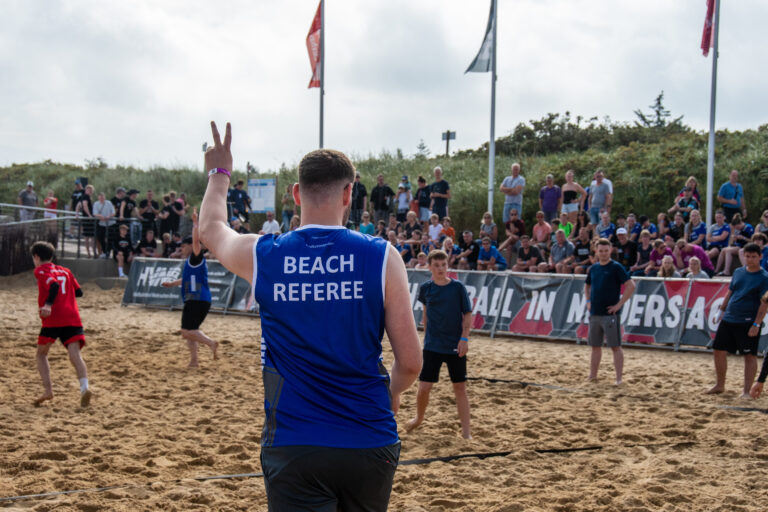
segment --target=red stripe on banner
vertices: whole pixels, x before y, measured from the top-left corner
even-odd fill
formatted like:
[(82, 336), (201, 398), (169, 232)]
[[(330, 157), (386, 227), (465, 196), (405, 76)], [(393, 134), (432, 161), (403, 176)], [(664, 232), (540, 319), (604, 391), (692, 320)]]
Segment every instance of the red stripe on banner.
[(576, 337), (579, 339), (587, 339), (588, 337), (588, 324), (581, 324), (577, 327), (576, 332)]
[(551, 334), (553, 329), (551, 321), (546, 321), (542, 319), (538, 320), (527, 320), (526, 316), (531, 304), (530, 302), (526, 302), (515, 317), (511, 321), (508, 326), (509, 331), (514, 333), (534, 335), (547, 336)]
[[(621, 338), (625, 341), (639, 343), (647, 344), (651, 344), (655, 343), (655, 337), (652, 335), (630, 334), (623, 334)], [(623, 327), (622, 330), (623, 333)]]
[(306, 39), (306, 43), (310, 62), (313, 74), (309, 84), (308, 88), (320, 87), (320, 50), (320, 36), (322, 28), (321, 9), (321, 4), (319, 4), (313, 21)]

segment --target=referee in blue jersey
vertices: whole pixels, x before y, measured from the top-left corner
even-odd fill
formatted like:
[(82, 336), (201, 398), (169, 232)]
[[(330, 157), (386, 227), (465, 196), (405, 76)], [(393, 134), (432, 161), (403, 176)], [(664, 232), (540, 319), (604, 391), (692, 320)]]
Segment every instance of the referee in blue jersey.
[[(293, 196), (301, 211), (301, 225), (297, 230), (277, 235), (237, 234), (226, 225), (226, 196), (232, 165), (230, 124), (222, 142), (215, 124), (211, 124), (214, 142), (204, 154), (209, 182), (202, 204), (200, 226), (202, 239), (226, 268), (249, 281), (260, 309), (265, 418), (262, 440), (261, 460), (270, 511), (386, 511), (400, 450), (395, 418), (401, 395), (415, 380), (421, 368), (421, 351), (413, 317), (405, 267), (395, 248), (386, 242), (344, 228), (349, 214), (355, 168), (346, 156), (334, 150), (317, 150), (305, 156), (299, 164), (299, 183), (293, 187)], [(395, 360), (389, 373), (383, 366), (381, 340), (386, 330)]]
[(208, 270), (206, 261), (199, 241), (197, 211), (193, 210), (192, 218), (193, 224), (192, 235), (183, 239), (180, 247), (182, 255), (185, 259), (181, 279), (162, 283), (163, 287), (181, 286), (181, 294), (184, 304), (181, 325), (181, 335), (187, 342), (190, 352), (190, 360), (189, 367), (198, 367), (198, 345), (201, 343), (210, 347), (212, 351), (214, 360), (218, 358), (217, 353), (218, 343), (207, 336), (200, 328), (211, 307), (211, 295), (208, 283)]

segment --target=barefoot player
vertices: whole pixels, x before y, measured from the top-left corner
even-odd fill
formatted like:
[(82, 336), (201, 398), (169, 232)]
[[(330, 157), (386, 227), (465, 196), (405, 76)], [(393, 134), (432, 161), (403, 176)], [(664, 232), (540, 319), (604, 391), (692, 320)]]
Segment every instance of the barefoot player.
[(410, 432), (422, 423), (428, 403), (431, 388), (438, 380), (443, 361), (447, 365), (454, 393), (464, 439), (471, 439), (469, 403), (466, 390), (466, 355), (468, 351), (468, 336), (471, 325), (471, 305), (466, 289), (462, 283), (447, 276), (447, 254), (441, 250), (433, 250), (428, 255), (428, 266), (433, 278), (420, 286), (418, 300), (424, 304), (425, 336), (423, 354), (423, 365), (419, 378), (416, 417), (406, 424), (406, 431)]
[(192, 218), (193, 224), (192, 235), (187, 237), (182, 240), (180, 249), (185, 260), (181, 279), (162, 283), (164, 287), (182, 286), (181, 293), (184, 304), (181, 326), (181, 335), (187, 342), (190, 352), (190, 360), (189, 367), (198, 367), (198, 345), (202, 343), (210, 347), (212, 351), (214, 360), (216, 360), (218, 343), (207, 336), (200, 328), (210, 309), (211, 303), (211, 295), (208, 283), (208, 270), (205, 258), (202, 254), (198, 231), (198, 219), (196, 210), (193, 210)]
[(88, 407), (93, 393), (89, 389), (86, 365), (81, 356), (80, 350), (85, 344), (85, 338), (76, 298), (82, 296), (82, 291), (74, 276), (69, 269), (53, 264), (55, 249), (50, 243), (39, 241), (32, 244), (31, 253), (35, 268), (34, 273), (37, 280), (39, 293), (38, 298), (39, 314), (42, 320), (42, 326), (38, 339), (38, 345), (36, 358), (38, 370), (42, 379), (44, 393), (33, 403), (37, 406), (53, 398), (52, 383), (47, 355), (51, 345), (59, 338), (68, 351), (70, 361), (75, 368), (80, 383), (81, 407)]
[(760, 267), (761, 249), (757, 244), (749, 243), (744, 248), (745, 265), (734, 272), (729, 285), (729, 289), (720, 307), (722, 317), (716, 333), (713, 345), (713, 352), (716, 375), (716, 384), (705, 394), (719, 394), (725, 390), (728, 353), (744, 355), (744, 379), (741, 398), (749, 398), (751, 389), (757, 369), (757, 355), (759, 339), (759, 329), (760, 323), (756, 321), (761, 299), (768, 289), (768, 273)]
[[(752, 326), (747, 334), (750, 336), (760, 336), (761, 327), (766, 314), (768, 311), (768, 292), (761, 297), (761, 303)], [(768, 375), (768, 352), (764, 356), (763, 364), (759, 375), (756, 382), (752, 385), (750, 392), (750, 396), (755, 399), (759, 398), (763, 390), (764, 384)]]
[[(612, 350), (616, 377), (615, 384), (620, 385), (622, 381), (623, 365), (624, 360), (621, 345), (620, 316), (621, 308), (634, 292), (635, 286), (624, 266), (611, 259), (612, 246), (609, 240), (601, 237), (596, 243), (596, 254), (598, 262), (590, 267), (586, 280), (584, 292), (586, 298), (587, 308), (590, 312), (588, 342), (591, 348), (590, 370), (588, 380), (595, 382), (601, 359), (603, 339)], [(625, 292), (621, 293), (622, 284)]]

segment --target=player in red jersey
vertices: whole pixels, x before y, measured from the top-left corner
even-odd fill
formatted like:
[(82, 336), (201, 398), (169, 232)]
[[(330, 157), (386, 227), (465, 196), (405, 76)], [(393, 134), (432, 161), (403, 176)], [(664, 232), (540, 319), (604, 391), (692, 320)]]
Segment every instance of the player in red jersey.
[(39, 314), (42, 320), (42, 326), (38, 339), (38, 345), (36, 358), (38, 370), (42, 379), (44, 393), (33, 403), (37, 406), (53, 398), (50, 368), (47, 356), (50, 347), (59, 338), (68, 351), (70, 361), (75, 368), (80, 383), (81, 407), (88, 407), (93, 393), (89, 390), (86, 365), (81, 356), (80, 350), (85, 344), (85, 338), (76, 298), (82, 296), (82, 291), (70, 269), (53, 264), (55, 249), (49, 242), (37, 242), (32, 245), (31, 252), (35, 268), (34, 273), (37, 280), (39, 293), (38, 298)]

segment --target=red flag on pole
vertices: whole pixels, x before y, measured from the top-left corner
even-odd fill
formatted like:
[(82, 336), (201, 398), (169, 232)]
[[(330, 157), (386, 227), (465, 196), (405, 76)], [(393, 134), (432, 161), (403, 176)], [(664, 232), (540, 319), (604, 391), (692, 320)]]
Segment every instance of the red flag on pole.
[(704, 57), (708, 56), (710, 47), (713, 47), (714, 41), (714, 24), (715, 0), (707, 0), (707, 11), (703, 31), (701, 43), (701, 47)]
[(306, 41), (310, 62), (313, 74), (309, 84), (308, 88), (320, 87), (320, 36), (322, 28), (321, 6), (319, 3), (318, 8), (310, 28)]

